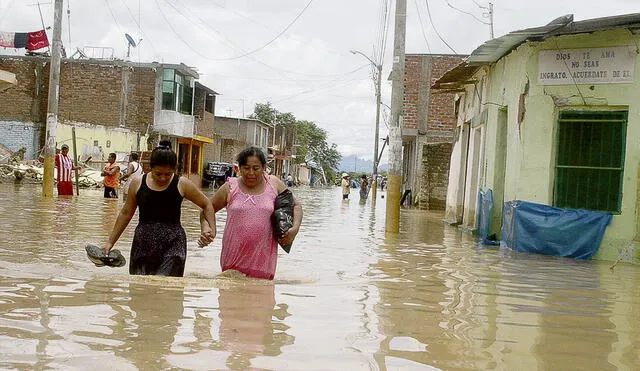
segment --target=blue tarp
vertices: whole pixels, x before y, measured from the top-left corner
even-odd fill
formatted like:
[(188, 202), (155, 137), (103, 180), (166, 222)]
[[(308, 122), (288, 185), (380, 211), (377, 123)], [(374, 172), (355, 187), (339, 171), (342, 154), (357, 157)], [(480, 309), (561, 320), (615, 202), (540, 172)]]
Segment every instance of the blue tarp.
[(603, 237), (605, 230), (612, 218), (612, 214), (585, 210), (564, 209), (518, 200), (505, 202), (503, 210), (503, 220), (501, 232), (501, 244), (520, 252), (528, 252), (582, 259), (589, 259), (597, 252)]
[(489, 236), (493, 207), (494, 204), (492, 190), (489, 188), (486, 192), (480, 189), (478, 197), (477, 218), (477, 232), (481, 240), (481, 243), (485, 245), (498, 245), (500, 242), (495, 240), (495, 236)]

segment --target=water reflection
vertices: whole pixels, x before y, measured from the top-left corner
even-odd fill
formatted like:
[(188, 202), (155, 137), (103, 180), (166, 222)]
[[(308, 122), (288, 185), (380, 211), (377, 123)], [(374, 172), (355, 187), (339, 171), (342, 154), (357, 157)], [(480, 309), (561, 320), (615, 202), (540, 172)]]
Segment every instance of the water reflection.
[[(218, 298), (220, 323), (219, 336), (223, 348), (231, 353), (228, 358), (226, 365), (232, 369), (246, 369), (251, 367), (251, 360), (257, 356), (264, 355), (274, 357), (281, 354), (283, 346), (293, 344), (295, 338), (285, 332), (289, 328), (281, 322), (290, 315), (285, 304), (275, 311), (274, 284), (266, 285), (251, 285), (240, 288), (220, 289)], [(280, 323), (274, 323), (271, 319), (276, 316)]]
[[(305, 219), (291, 254), (281, 253), (274, 283), (219, 276), (220, 239), (204, 250), (196, 247), (198, 210), (185, 202), (183, 221), (188, 238), (187, 272), (183, 278), (129, 276), (126, 268), (97, 268), (85, 258), (84, 243), (104, 241), (123, 202), (104, 199), (100, 190), (83, 190), (80, 197), (43, 199), (38, 188), (0, 184), (0, 369), (70, 369), (103, 368), (123, 370), (152, 369), (429, 369), (464, 370), (487, 369), (639, 369), (640, 319), (640, 267), (620, 264), (612, 271), (607, 263), (550, 258), (478, 246), (471, 237), (441, 223), (442, 214), (403, 209), (400, 234), (384, 236), (384, 203), (342, 202), (339, 189), (296, 189), (305, 211)], [(135, 222), (124, 233), (117, 247), (125, 253), (129, 250)], [(219, 231), (225, 218), (221, 213)]]

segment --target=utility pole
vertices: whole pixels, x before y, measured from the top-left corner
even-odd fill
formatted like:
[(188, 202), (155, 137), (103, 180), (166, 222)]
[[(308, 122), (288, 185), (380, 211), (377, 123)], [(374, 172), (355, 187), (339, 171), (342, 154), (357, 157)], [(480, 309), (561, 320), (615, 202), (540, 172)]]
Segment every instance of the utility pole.
[(379, 142), (379, 129), (380, 117), (381, 95), (382, 64), (375, 62), (365, 54), (355, 50), (351, 50), (351, 54), (359, 54), (367, 59), (376, 69), (375, 83), (376, 99), (376, 119), (375, 124), (374, 147), (373, 163), (372, 176), (373, 178), (371, 187), (372, 191), (372, 200), (374, 204), (377, 198), (377, 176), (379, 160), (378, 148)]
[(492, 40), (494, 37), (494, 32), (493, 9), (493, 3), (491, 2), (489, 2), (489, 17), (490, 35)]
[(53, 41), (49, 77), (48, 102), (47, 108), (46, 131), (46, 136), (44, 152), (44, 162), (43, 185), (42, 193), (44, 197), (53, 197), (54, 169), (55, 165), (54, 160), (55, 156), (56, 136), (59, 96), (60, 69), (61, 59), (61, 26), (63, 6), (63, 0), (55, 0), (54, 7), (54, 18)]
[(373, 178), (371, 187), (372, 193), (372, 202), (374, 206), (377, 199), (377, 185), (378, 163), (379, 129), (380, 117), (381, 95), (382, 66), (381, 63), (377, 65), (376, 98), (376, 119), (375, 124), (374, 147), (373, 167), (372, 178)]
[(393, 67), (392, 71), (393, 77), (391, 104), (391, 124), (389, 130), (389, 165), (388, 186), (386, 206), (385, 232), (390, 233), (399, 233), (400, 204), (402, 177), (402, 133), (405, 61), (406, 8), (406, 0), (397, 0), (395, 16), (394, 47)]

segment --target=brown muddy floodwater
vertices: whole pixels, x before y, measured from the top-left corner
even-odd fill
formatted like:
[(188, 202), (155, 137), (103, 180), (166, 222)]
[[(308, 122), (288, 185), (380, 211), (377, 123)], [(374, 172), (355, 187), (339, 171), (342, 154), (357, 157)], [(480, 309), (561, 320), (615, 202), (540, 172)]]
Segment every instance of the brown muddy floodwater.
[[(123, 201), (103, 199), (101, 190), (81, 190), (81, 197), (42, 199), (40, 186), (1, 184), (0, 195), (0, 369), (154, 370), (167, 369), (373, 370), (420, 369), (466, 370), (489, 369), (515, 370), (589, 370), (640, 369), (640, 267), (621, 265), (610, 271), (611, 263), (573, 260), (522, 254), (478, 246), (471, 237), (441, 222), (442, 215), (411, 210), (402, 211), (402, 234), (392, 237), (384, 237), (384, 199), (373, 205), (340, 201), (340, 189), (294, 189), (303, 204), (306, 218), (290, 255), (280, 254), (275, 282), (219, 276), (220, 233), (213, 245), (200, 250), (195, 242), (198, 235), (197, 210), (186, 202), (182, 218), (189, 240), (186, 278), (128, 276), (128, 268), (95, 267), (85, 256), (84, 244), (104, 241)], [(134, 222), (116, 245), (128, 257)], [(219, 213), (218, 230), (223, 230), (225, 214)]]

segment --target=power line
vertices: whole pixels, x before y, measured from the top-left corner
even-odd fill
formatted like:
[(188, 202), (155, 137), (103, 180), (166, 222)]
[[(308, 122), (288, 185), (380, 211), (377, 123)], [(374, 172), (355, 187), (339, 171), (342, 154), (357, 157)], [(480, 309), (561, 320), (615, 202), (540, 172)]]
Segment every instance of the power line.
[(416, 0), (414, 0), (414, 2), (419, 20), (420, 26), (422, 33), (424, 39), (427, 47), (427, 49), (431, 54), (431, 50), (430, 45), (427, 38), (423, 23), (421, 16), (421, 13), (418, 5), (418, 1)]
[(139, 18), (137, 21), (133, 13), (127, 4), (125, 0), (121, 0), (128, 12), (128, 13), (138, 28), (140, 34), (144, 36), (144, 40), (148, 41), (155, 55), (155, 53), (157, 53), (156, 49), (152, 41), (144, 31), (141, 26)]
[(289, 24), (279, 33), (273, 38), (265, 44), (255, 49), (238, 56), (234, 57), (226, 58), (221, 58), (217, 60), (233, 60), (242, 58), (263, 49), (275, 41), (279, 38), (298, 20), (311, 4), (314, 0), (310, 0), (307, 4)]
[(473, 3), (481, 9), (488, 10), (489, 8), (480, 4), (475, 0), (471, 0)]
[[(254, 56), (248, 56), (248, 58), (270, 69), (283, 72), (289, 74), (293, 74), (302, 76), (317, 77), (326, 77), (339, 76), (351, 73), (351, 72), (344, 73), (323, 75), (313, 74), (305, 74), (272, 66), (266, 63)], [(211, 58), (197, 51), (188, 43), (183, 39), (178, 34), (169, 22), (166, 16), (162, 10), (157, 0), (155, 0), (157, 6), (161, 14), (169, 26), (169, 27), (178, 38), (181, 41), (197, 54), (205, 59), (214, 61), (218, 61), (221, 59)], [(203, 26), (212, 30), (221, 37), (221, 40), (243, 53), (247, 52), (246, 51), (229, 40), (224, 37), (221, 32), (214, 28), (209, 24), (196, 16), (194, 18), (198, 20)], [(175, 6), (167, 0), (163, 0), (190, 23), (195, 23)]]
[[(232, 8), (227, 7), (219, 4), (214, 1), (210, 2), (215, 6), (219, 8), (224, 9), (237, 15), (242, 18), (263, 28), (270, 31), (272, 30), (270, 27), (254, 19), (243, 14), (243, 13), (239, 12)], [(344, 53), (331, 48), (323, 47), (323, 49), (334, 54), (342, 56)], [(318, 45), (313, 45), (307, 42), (293, 38), (291, 39), (301, 44), (309, 45), (315, 47)]]
[(461, 13), (468, 15), (472, 17), (477, 21), (486, 25), (490, 25), (490, 23), (484, 21), (478, 18), (473, 14), (469, 12), (462, 10), (452, 5), (448, 0), (444, 0), (447, 5), (451, 8)]
[(109, 5), (109, 0), (104, 0), (114, 21), (120, 32), (120, 33), (124, 33), (124, 32), (113, 11), (110, 4)]
[(429, 1), (425, 0), (426, 5), (429, 18), (431, 25), (434, 30), (436, 34), (445, 45), (455, 54), (457, 54), (457, 53), (444, 39), (440, 34), (436, 28), (434, 23), (430, 12)]

